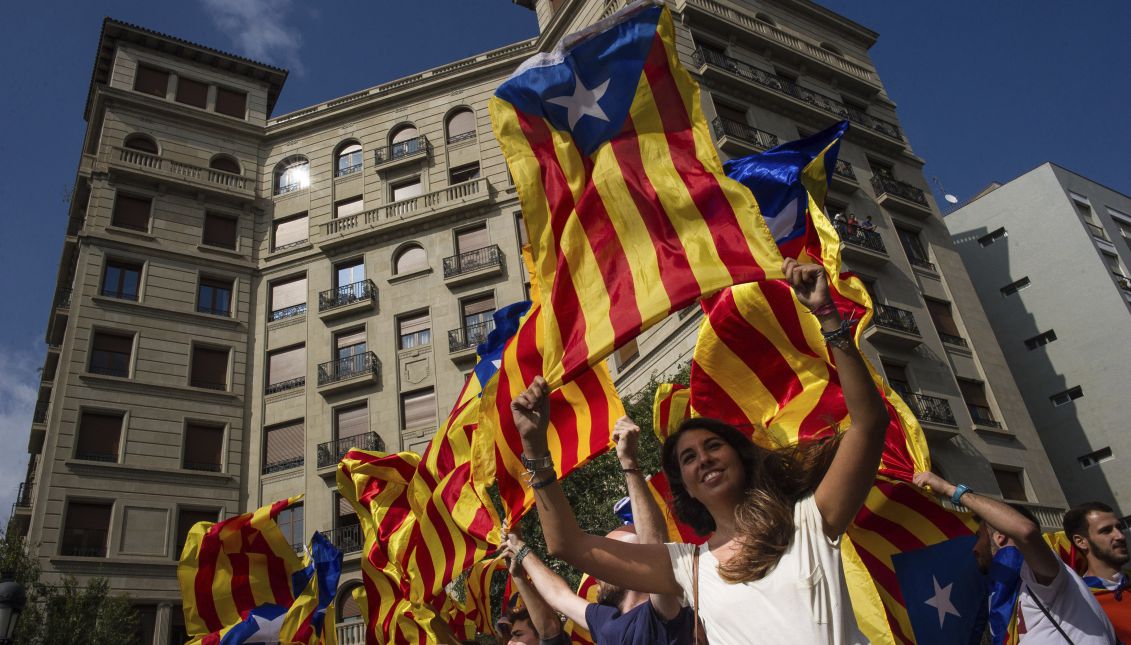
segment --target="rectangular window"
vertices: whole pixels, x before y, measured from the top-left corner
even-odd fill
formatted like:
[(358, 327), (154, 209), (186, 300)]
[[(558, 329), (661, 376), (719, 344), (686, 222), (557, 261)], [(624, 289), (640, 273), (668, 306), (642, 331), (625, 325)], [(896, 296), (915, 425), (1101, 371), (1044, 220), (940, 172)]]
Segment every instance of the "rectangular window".
[(921, 241), (919, 233), (898, 227), (896, 227), (896, 231), (907, 256), (911, 264), (920, 267), (934, 270), (935, 266), (930, 262), (928, 253)]
[(194, 422), (188, 422), (185, 426), (184, 452), (182, 465), (183, 469), (211, 472), (220, 472), (222, 468), (224, 426)]
[(272, 283), (269, 307), (271, 311), (270, 320), (274, 321), (294, 316), (305, 314), (307, 310), (307, 280), (305, 276), (301, 276)]
[(985, 390), (983, 382), (959, 378), (958, 383), (960, 391), (975, 424), (993, 427), (1000, 427), (993, 414)]
[(204, 83), (183, 77), (178, 77), (175, 99), (177, 102), (204, 109), (207, 105), (208, 85)]
[(422, 185), (419, 179), (414, 180), (396, 185), (392, 187), (392, 201), (396, 202), (413, 198), (422, 194)]
[(177, 520), (176, 548), (173, 555), (174, 559), (179, 559), (186, 543), (188, 534), (195, 525), (201, 522), (216, 523), (220, 513), (216, 510), (184, 509), (178, 509)]
[(635, 338), (616, 350), (614, 355), (617, 369), (619, 370), (624, 368), (637, 359), (639, 355), (637, 340)]
[(995, 464), (992, 469), (1004, 499), (1014, 501), (1028, 501), (1023, 470), (997, 466)]
[(267, 382), (267, 394), (305, 386), (306, 358), (305, 345), (299, 345), (290, 348), (278, 350), (268, 354), (267, 367), (268, 371)]
[(142, 231), (148, 231), (152, 204), (152, 199), (148, 197), (142, 197), (118, 193), (115, 198), (111, 220), (111, 226)]
[(449, 180), (449, 184), (456, 184), (478, 179), (480, 175), (480, 167), (478, 162), (475, 162), (450, 169)]
[(1105, 252), (1101, 252), (1106, 265), (1113, 275), (1120, 276), (1124, 276), (1124, 272), (1117, 255)]
[(335, 206), (334, 219), (349, 217), (358, 214), (364, 211), (364, 201), (362, 197), (355, 198), (336, 202)]
[(1025, 344), (1029, 350), (1033, 350), (1057, 340), (1056, 334), (1054, 330), (1049, 330), (1038, 335), (1025, 340)]
[(1076, 386), (1050, 396), (1050, 400), (1055, 407), (1059, 407), (1071, 403), (1073, 400), (1081, 398), (1083, 395), (1081, 386)]
[(528, 234), (522, 214), (520, 212), (515, 214), (517, 236), (519, 243), (520, 253), (522, 247), (529, 244)]
[(246, 114), (247, 93), (220, 87), (218, 87), (216, 97), (215, 112), (241, 119), (245, 119)]
[(997, 241), (1007, 237), (1007, 230), (1003, 227), (995, 230), (979, 238), (978, 239), (978, 243), (983, 247), (987, 247)]
[(75, 459), (108, 462), (117, 462), (120, 449), (120, 441), (122, 429), (124, 422), (124, 413), (93, 412), (83, 411), (80, 416), (75, 451)]
[(272, 234), (272, 251), (275, 252), (298, 247), (307, 243), (309, 238), (309, 229), (307, 212), (294, 217), (274, 222)]
[(133, 336), (126, 334), (118, 334), (106, 332), (95, 332), (92, 340), (89, 373), (128, 378), (130, 371), (131, 356), (133, 347)]
[(430, 319), (428, 312), (403, 317), (398, 320), (399, 349), (404, 350), (431, 344)]
[(210, 213), (205, 213), (202, 241), (204, 244), (233, 250), (237, 248), (238, 236), (238, 218)]
[(403, 425), (404, 429), (431, 427), (436, 425), (436, 409), (435, 394), (432, 389), (428, 389), (401, 395), (401, 408)]
[(336, 358), (340, 360), (346, 359), (366, 353), (367, 346), (366, 343), (367, 339), (365, 327), (360, 327), (338, 332), (334, 336), (335, 342)]
[(368, 407), (365, 402), (359, 405), (339, 408), (334, 409), (335, 438), (339, 440), (364, 434), (369, 431), (369, 422)]
[(1109, 460), (1113, 459), (1113, 453), (1111, 447), (1106, 447), (1101, 449), (1077, 458), (1082, 468), (1088, 468)]
[(912, 391), (905, 366), (892, 364), (885, 361), (881, 361), (882, 368), (892, 389), (901, 395), (907, 395)]
[(76, 502), (67, 503), (62, 536), (60, 542), (60, 554), (64, 556), (95, 557), (106, 557), (107, 551), (108, 532), (110, 523), (112, 504), (108, 502)]
[(302, 503), (298, 503), (280, 512), (276, 518), (276, 522), (284, 538), (297, 550), (301, 549), (305, 542), (306, 538), (304, 534), (304, 507)]
[(716, 100), (715, 105), (717, 115), (724, 120), (743, 125), (748, 125), (746, 109), (732, 105)]
[[(335, 265), (335, 287), (340, 289), (346, 286), (362, 282), (366, 279), (365, 272), (365, 265), (363, 260), (359, 259)], [(347, 297), (351, 294), (339, 294), (340, 297)]]
[(456, 233), (456, 251), (457, 255), (467, 252), (480, 249), (489, 245), (488, 229), (484, 226), (461, 230)]
[(105, 267), (100, 294), (104, 296), (137, 301), (139, 296), (140, 278), (142, 265), (137, 263), (108, 259)]
[(951, 303), (928, 298), (924, 298), (925, 302), (933, 322), (942, 340), (952, 344), (967, 345), (953, 317)]
[(145, 66), (139, 66), (135, 74), (134, 90), (140, 92), (159, 97), (163, 99), (166, 97), (170, 73)]
[(265, 432), (265, 441), (263, 470), (264, 474), (286, 470), (302, 466), (304, 461), (304, 423), (301, 419), (267, 428)]
[(190, 381), (190, 386), (222, 391), (227, 390), (228, 364), (230, 351), (226, 349), (193, 346), (192, 351)]
[(227, 317), (231, 315), (231, 309), (233, 285), (233, 281), (229, 279), (223, 279), (201, 276), (198, 289), (197, 312)]
[(1023, 289), (1028, 288), (1031, 284), (1029, 277), (1024, 277), (1001, 288), (1000, 290), (1003, 296), (1007, 296), (1012, 295)]
[(493, 321), (493, 314), (495, 310), (495, 302), (493, 294), (466, 300), (461, 303), (461, 309), (465, 328), (469, 328), (479, 326), (484, 324), (488, 324), (488, 321)]

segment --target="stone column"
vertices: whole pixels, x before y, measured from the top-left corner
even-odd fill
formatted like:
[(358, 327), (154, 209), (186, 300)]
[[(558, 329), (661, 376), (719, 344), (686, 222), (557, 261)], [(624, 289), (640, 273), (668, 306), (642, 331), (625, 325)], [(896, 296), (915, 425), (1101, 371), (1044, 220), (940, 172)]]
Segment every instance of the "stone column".
[(156, 619), (154, 625), (154, 629), (152, 645), (168, 645), (171, 634), (170, 633), (172, 618), (172, 605), (168, 603), (160, 603), (157, 608)]

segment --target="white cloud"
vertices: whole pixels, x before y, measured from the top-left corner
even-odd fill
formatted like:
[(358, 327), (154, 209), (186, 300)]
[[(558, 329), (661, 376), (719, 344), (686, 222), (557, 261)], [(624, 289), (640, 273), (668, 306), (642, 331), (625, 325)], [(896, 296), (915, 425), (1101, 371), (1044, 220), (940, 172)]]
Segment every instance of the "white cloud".
[(24, 480), (28, 458), (26, 449), (32, 416), (36, 400), (44, 351), (29, 348), (43, 345), (41, 340), (28, 342), (23, 348), (0, 345), (0, 365), (5, 366), (0, 372), (0, 444), (8, 448), (0, 452), (0, 517), (4, 518), (4, 527), (19, 485)]
[(303, 72), (299, 52), (301, 40), (298, 28), (286, 23), (292, 4), (290, 0), (201, 0), (202, 5), (220, 31), (232, 40), (236, 53), (251, 59), (285, 67), (300, 76)]

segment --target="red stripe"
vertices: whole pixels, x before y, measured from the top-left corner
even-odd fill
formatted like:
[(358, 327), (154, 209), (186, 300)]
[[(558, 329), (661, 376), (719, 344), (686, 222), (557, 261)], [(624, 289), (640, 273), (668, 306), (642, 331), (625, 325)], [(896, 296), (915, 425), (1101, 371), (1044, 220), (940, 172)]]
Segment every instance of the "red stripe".
[(831, 369), (827, 372), (830, 378), (825, 383), (817, 403), (811, 411), (799, 425), (798, 430), (798, 441), (823, 438), (831, 435), (840, 429), (839, 424), (846, 414), (846, 405), (836, 372)]
[(644, 66), (644, 72), (648, 80), (664, 128), (673, 162), (680, 174), (700, 214), (706, 222), (719, 256), (731, 275), (734, 283), (747, 282), (763, 278), (765, 273), (752, 254), (736, 214), (719, 185), (718, 177), (707, 171), (697, 156), (691, 121), (669, 65), (662, 37), (657, 33)]
[(553, 454), (554, 460), (563, 476), (575, 467), (578, 462), (579, 417), (578, 412), (566, 398), (564, 389), (558, 389), (550, 393), (551, 430), (558, 438), (560, 446), (557, 454)]
[(810, 346), (806, 338), (797, 312), (792, 289), (785, 281), (777, 280), (764, 280), (759, 285), (767, 303), (794, 349), (804, 355), (815, 357), (824, 360)]
[[(250, 567), (248, 553), (242, 548), (235, 552), (226, 553), (232, 568), (231, 591), (234, 603), (240, 616), (245, 617), (246, 613), (257, 606), (252, 591), (250, 581)], [(245, 525), (240, 528), (241, 546), (248, 544), (246, 530), (249, 528)]]
[(586, 341), (586, 322), (566, 256), (561, 249), (564, 227), (574, 207), (572, 193), (554, 152), (554, 144), (549, 127), (541, 117), (529, 117), (516, 109), (518, 122), (539, 164), (544, 188), (550, 209), (550, 226), (555, 245), (557, 260), (550, 298), (561, 331), (564, 351), (563, 365), (567, 373), (588, 364), (588, 349)]
[[(601, 378), (595, 370), (589, 370), (578, 377), (575, 382), (582, 394), (588, 410), (585, 427), (579, 429), (588, 437), (588, 449), (582, 459), (586, 462), (593, 457), (602, 453), (608, 448), (611, 437), (611, 429), (614, 421), (611, 417), (611, 412), (609, 406), (609, 397)], [(581, 436), (577, 437), (580, 443)]]
[[(876, 556), (855, 544), (857, 553), (865, 567), (873, 579), (874, 583), (883, 588), (900, 607), (906, 607), (898, 581), (891, 569), (884, 565)], [(899, 623), (896, 619), (887, 603), (880, 600), (884, 608), (888, 623), (893, 635), (901, 642), (909, 645), (913, 645), (916, 641), (903, 633)]]
[(713, 379), (693, 358), (691, 365), (690, 382), (694, 408), (700, 412), (709, 411), (713, 417), (732, 425), (748, 436), (752, 436), (755, 429), (750, 420), (739, 405)]
[(877, 479), (876, 486), (887, 496), (913, 509), (918, 513), (926, 518), (949, 538), (970, 535), (974, 532), (962, 521), (956, 513), (947, 510), (907, 484), (888, 481)]
[(855, 526), (882, 536), (900, 552), (908, 552), (917, 550), (928, 546), (924, 539), (914, 533), (898, 522), (904, 518), (895, 518), (894, 514), (901, 514), (905, 512), (903, 508), (893, 509), (885, 509), (893, 513), (893, 518), (882, 514), (884, 509), (877, 513), (866, 505), (861, 507), (854, 520)]
[(218, 535), (221, 524), (210, 526), (201, 541), (198, 554), (198, 567), (194, 582), (194, 594), (197, 611), (209, 632), (215, 631), (223, 627), (215, 606), (215, 600), (212, 594), (212, 584), (215, 577), (217, 562), (221, 544)]

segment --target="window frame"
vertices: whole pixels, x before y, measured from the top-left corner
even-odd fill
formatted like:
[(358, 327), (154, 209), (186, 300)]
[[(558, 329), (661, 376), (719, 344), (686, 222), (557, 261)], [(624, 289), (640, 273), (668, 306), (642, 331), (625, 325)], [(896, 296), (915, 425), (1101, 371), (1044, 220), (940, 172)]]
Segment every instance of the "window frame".
[[(274, 168), (273, 177), (272, 195), (277, 198), (309, 189), (311, 179), (309, 159), (303, 155), (292, 155), (280, 161)], [(286, 184), (280, 183), (285, 176), (296, 180)], [(301, 167), (305, 167), (305, 175), (296, 171)], [(293, 170), (297, 176), (290, 177)]]
[[(240, 218), (237, 216), (215, 211), (205, 211), (201, 229), (201, 244), (204, 246), (238, 252), (240, 247), (240, 234), (239, 230)], [(225, 220), (232, 224), (232, 235), (231, 246), (208, 241), (209, 223), (210, 217), (213, 221), (218, 220)]]
[[(220, 85), (216, 85), (216, 90), (215, 101), (213, 107), (215, 113), (246, 121), (248, 114), (248, 97), (249, 93), (245, 91), (225, 87)], [(221, 95), (224, 93), (231, 95), (239, 95), (242, 103), (242, 109), (237, 113), (226, 111), (221, 109), (221, 105), (225, 102)]]
[[(235, 305), (236, 280), (232, 278), (207, 274), (198, 274), (197, 287), (196, 313), (232, 318), (235, 312)], [(225, 309), (217, 310), (215, 306), (216, 294), (226, 286), (227, 290), (227, 304)], [(212, 305), (206, 307), (204, 303), (204, 292), (205, 287), (212, 289)], [(204, 284), (207, 282), (214, 283), (209, 285)]]
[[(114, 519), (115, 500), (83, 498), (67, 498), (65, 504), (63, 518), (61, 523), (58, 546), (60, 556), (71, 557), (104, 558), (109, 556), (111, 542), (110, 538)], [(84, 553), (74, 553), (74, 544), (68, 553), (68, 534), (77, 527), (71, 526), (71, 514), (76, 505), (98, 506), (107, 508), (105, 535), (102, 546), (98, 549), (102, 553), (98, 555), (92, 555)], [(82, 530), (100, 530), (98, 529), (90, 529), (84, 526)]]
[[(220, 473), (224, 472), (228, 433), (230, 424), (211, 421), (186, 418), (182, 426), (183, 438), (181, 446), (181, 454), (180, 465), (183, 470), (189, 470), (201, 472), (215, 472)], [(191, 462), (187, 459), (189, 451), (190, 428), (201, 428), (219, 432), (219, 459), (214, 468), (189, 468), (189, 463), (212, 466), (213, 464), (202, 462)]]
[[(234, 357), (233, 348), (221, 345), (206, 343), (200, 343), (193, 341), (190, 346), (190, 355), (188, 370), (188, 386), (223, 392), (229, 391), (231, 386)], [(196, 354), (198, 350), (226, 354), (223, 377), (223, 383), (198, 379), (196, 373), (198, 358)], [(196, 383), (209, 383), (209, 385), (200, 385)], [(211, 387), (215, 385), (224, 387)]]
[[(184, 76), (178, 74), (176, 88), (173, 99), (176, 103), (200, 109), (207, 109), (210, 84), (207, 82)], [(182, 89), (193, 86), (200, 86), (203, 90), (203, 103), (199, 104), (186, 100), (191, 97), (182, 94)]]
[[(92, 329), (89, 341), (86, 369), (87, 373), (102, 376), (107, 376), (115, 378), (131, 378), (134, 360), (137, 348), (137, 333), (132, 331), (125, 331), (97, 328)], [(110, 354), (122, 354), (122, 352), (108, 352), (110, 351), (95, 348), (99, 336), (129, 338), (130, 350), (126, 356), (127, 365), (124, 374), (115, 373), (122, 371), (112, 367), (113, 360), (109, 361), (109, 365), (102, 365), (99, 369), (95, 369), (95, 362), (96, 352), (106, 352)]]
[[(154, 207), (155, 200), (154, 196), (128, 191), (116, 191), (110, 215), (110, 227), (125, 230), (138, 232), (149, 234), (152, 228)], [(128, 200), (145, 201), (148, 203), (148, 211), (145, 217), (146, 222), (144, 227), (132, 225), (122, 222), (118, 218), (118, 206), (122, 197)]]
[[(73, 458), (86, 461), (96, 461), (106, 463), (120, 463), (124, 450), (126, 431), (129, 415), (128, 411), (99, 408), (93, 408), (81, 407), (75, 424), (72, 454)], [(113, 444), (113, 456), (109, 452), (105, 454), (82, 450), (83, 442), (83, 421), (88, 415), (92, 417), (115, 417), (117, 421), (117, 435), (116, 440)]]
[[(145, 261), (135, 261), (108, 256), (104, 256), (104, 265), (99, 287), (99, 296), (137, 302), (141, 301), (145, 265)], [(136, 293), (131, 297), (122, 290), (125, 274), (132, 268), (136, 268), (137, 276)], [(112, 269), (119, 271), (118, 286), (116, 291), (107, 291), (107, 280)]]

